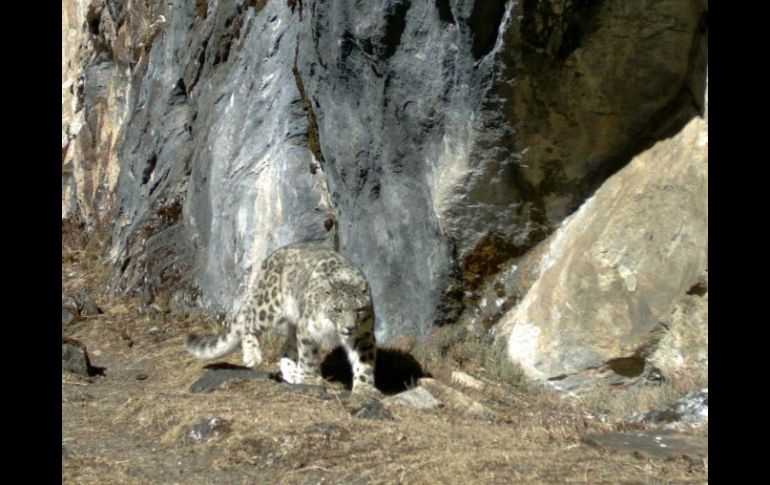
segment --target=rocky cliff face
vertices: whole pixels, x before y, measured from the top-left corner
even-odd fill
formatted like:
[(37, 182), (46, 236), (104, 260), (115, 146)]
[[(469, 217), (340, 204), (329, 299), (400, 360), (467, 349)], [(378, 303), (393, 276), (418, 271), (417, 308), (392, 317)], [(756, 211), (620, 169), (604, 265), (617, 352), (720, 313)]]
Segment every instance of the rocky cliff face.
[[(110, 238), (105, 252), (115, 289), (174, 310), (200, 305), (213, 311), (231, 311), (247, 292), (257, 265), (268, 252), (298, 239), (324, 239), (362, 267), (372, 283), (380, 340), (406, 334), (424, 335), (431, 326), (475, 314), (485, 287), (497, 275), (511, 273), (535, 248), (617, 170), (661, 138), (677, 133), (689, 119), (704, 114), (707, 41), (706, 1), (608, 1), (395, 0), (383, 1), (243, 0), (151, 1), (64, 1), (62, 74), (63, 222), (90, 231), (106, 220)], [(654, 289), (675, 298), (705, 260), (705, 251), (695, 263), (676, 261), (689, 272), (677, 275), (677, 283)], [(700, 217), (706, 200), (696, 195), (681, 201), (695, 206), (680, 217)], [(658, 175), (669, 162), (650, 160), (638, 174)], [(687, 190), (706, 181), (683, 174), (673, 182)], [(611, 215), (582, 208), (572, 220), (592, 214), (587, 226)], [(639, 214), (653, 209), (651, 197), (634, 198)], [(565, 258), (580, 248), (563, 245), (547, 250)], [(521, 332), (518, 317), (506, 316), (507, 331)], [(635, 295), (644, 292), (647, 282), (638, 275)], [(667, 237), (649, 228), (655, 242)], [(633, 277), (637, 267), (623, 263)]]

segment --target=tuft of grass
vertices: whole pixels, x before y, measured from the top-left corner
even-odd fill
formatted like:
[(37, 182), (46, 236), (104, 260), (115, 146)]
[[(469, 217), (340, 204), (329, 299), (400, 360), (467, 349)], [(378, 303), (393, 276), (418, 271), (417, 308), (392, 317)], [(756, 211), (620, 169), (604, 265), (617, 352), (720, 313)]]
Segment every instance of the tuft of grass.
[(513, 387), (527, 387), (530, 383), (523, 370), (519, 364), (510, 361), (506, 353), (505, 346), (498, 343), (493, 343), (487, 350), (484, 356), (484, 367), (488, 374), (491, 378), (509, 385)]
[(480, 375), (512, 387), (521, 388), (529, 387), (530, 382), (519, 365), (510, 361), (506, 354), (504, 346), (495, 342), (494, 338), (488, 334), (457, 325), (449, 325), (434, 328), (423, 342), (418, 342), (412, 339), (402, 339), (393, 344), (398, 348), (409, 353), (432, 375), (447, 376), (454, 370), (461, 370)]

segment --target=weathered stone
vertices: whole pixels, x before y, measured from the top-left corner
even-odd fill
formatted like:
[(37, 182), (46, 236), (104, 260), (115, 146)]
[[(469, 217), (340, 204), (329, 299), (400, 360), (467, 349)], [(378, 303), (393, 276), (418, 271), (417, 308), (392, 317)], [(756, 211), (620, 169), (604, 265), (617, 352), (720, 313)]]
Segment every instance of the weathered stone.
[(707, 41), (707, 2), (573, 2), (566, 6), (550, 2), (391, 0), (384, 2), (327, 2), (304, 0), (296, 10), (286, 2), (209, 2), (203, 11), (192, 2), (79, 0), (62, 6), (62, 218), (76, 227), (92, 228), (109, 213), (109, 247), (113, 289), (143, 296), (148, 304), (164, 293), (172, 310), (196, 307), (231, 312), (249, 291), (257, 266), (270, 250), (300, 239), (324, 239), (364, 269), (371, 282), (377, 317), (377, 336), (382, 342), (402, 334), (425, 335), (432, 324), (455, 320), (467, 302), (463, 296), (542, 239), (613, 171), (644, 145), (667, 134), (701, 111)]
[(463, 393), (432, 378), (423, 378), (418, 381), (419, 385), (425, 388), (440, 399), (440, 401), (449, 407), (469, 416), (480, 419), (487, 419), (492, 417), (493, 413), (489, 408), (478, 402), (470, 398)]
[(233, 366), (231, 367), (210, 369), (190, 386), (189, 391), (195, 393), (206, 393), (215, 391), (223, 384), (230, 381), (249, 380), (275, 380), (271, 373), (243, 367), (243, 368)]
[(662, 458), (686, 456), (691, 457), (708, 457), (708, 439), (704, 437), (679, 434), (661, 431), (644, 431), (635, 433), (622, 433), (592, 434), (584, 437), (583, 442), (591, 446), (606, 450), (629, 453), (648, 458)]
[[(675, 368), (666, 362), (666, 354), (691, 363), (707, 358), (707, 308), (705, 303), (685, 304), (706, 296), (704, 277), (707, 273), (708, 255), (707, 169), (708, 125), (705, 119), (696, 118), (674, 137), (660, 142), (635, 158), (630, 164), (613, 176), (545, 242), (546, 249), (540, 260), (540, 274), (522, 301), (502, 319), (498, 334), (508, 339), (508, 355), (532, 377), (548, 379), (558, 387), (573, 387), (577, 381), (569, 378), (587, 373), (634, 380), (652, 367), (648, 359), (655, 361), (659, 368)], [(698, 316), (682, 315), (694, 307)]]
[(440, 406), (441, 402), (432, 395), (428, 390), (423, 387), (416, 387), (409, 390), (387, 397), (382, 400), (383, 405), (387, 406), (400, 405), (413, 407), (419, 409), (434, 409)]
[(186, 436), (187, 439), (195, 443), (202, 443), (216, 437), (220, 436), (229, 432), (231, 427), (229, 421), (219, 418), (207, 418), (202, 420), (198, 423), (190, 427)]

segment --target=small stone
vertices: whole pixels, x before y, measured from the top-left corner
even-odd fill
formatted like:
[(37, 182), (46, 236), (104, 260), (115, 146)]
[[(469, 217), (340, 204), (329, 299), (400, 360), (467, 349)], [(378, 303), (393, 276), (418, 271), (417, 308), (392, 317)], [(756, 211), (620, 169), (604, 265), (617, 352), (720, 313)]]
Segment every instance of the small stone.
[(362, 419), (391, 421), (395, 419), (388, 409), (385, 409), (380, 401), (375, 399), (367, 400), (360, 405), (354, 407), (351, 411), (351, 415), (356, 418)]
[(419, 409), (434, 409), (440, 406), (441, 402), (437, 399), (426, 389), (422, 387), (416, 387), (414, 388), (386, 398), (382, 401), (385, 406), (397, 405), (408, 406)]
[(451, 382), (462, 386), (476, 390), (483, 390), (485, 385), (482, 381), (466, 373), (459, 371), (453, 371), (451, 377)]
[(493, 412), (488, 408), (482, 404), (472, 399), (463, 393), (432, 378), (422, 378), (417, 381), (419, 385), (424, 387), (433, 394), (436, 395), (448, 406), (469, 416), (479, 419), (486, 419), (493, 416)]
[(63, 338), (62, 347), (62, 369), (86, 377), (93, 375), (93, 369), (91, 365), (85, 345), (75, 339)]
[(230, 430), (230, 423), (224, 419), (218, 418), (207, 418), (190, 427), (187, 434), (187, 439), (195, 443), (202, 443), (218, 436), (228, 433)]
[(145, 374), (141, 373), (143, 374), (138, 374), (135, 376), (136, 380), (140, 380), (141, 381), (146, 380), (150, 377), (146, 374)]

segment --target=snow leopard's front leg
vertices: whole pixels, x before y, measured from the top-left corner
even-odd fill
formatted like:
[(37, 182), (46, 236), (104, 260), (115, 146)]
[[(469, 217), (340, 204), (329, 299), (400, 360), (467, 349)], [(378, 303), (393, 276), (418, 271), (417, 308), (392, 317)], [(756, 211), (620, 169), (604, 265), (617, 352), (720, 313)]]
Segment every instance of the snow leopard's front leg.
[(353, 370), (353, 384), (352, 389), (353, 393), (381, 394), (375, 387), (374, 375), (376, 356), (376, 344), (374, 334), (372, 328), (362, 328), (359, 332), (345, 336), (343, 334), (342, 342)]
[(257, 335), (250, 333), (246, 333), (242, 338), (243, 361), (246, 366), (253, 369), (259, 366), (262, 361), (262, 353)]
[(302, 378), (302, 382), (306, 384), (322, 384), (323, 380), (321, 376), (320, 365), (321, 364), (319, 343), (311, 336), (309, 332), (298, 329), (297, 335), (298, 365)]
[(286, 339), (284, 343), (279, 364), (282, 379), (286, 382), (293, 384), (301, 383), (302, 377), (299, 370), (298, 361), (297, 341), (296, 336), (296, 326), (292, 324), (286, 326)]
[(318, 343), (306, 332), (304, 332), (298, 328), (296, 336), (294, 340), (296, 347), (295, 353), (296, 357), (294, 361), (286, 357), (281, 360), (281, 368), (282, 376), (285, 381), (295, 384), (313, 384), (318, 385), (324, 383), (320, 373), (320, 351)]

